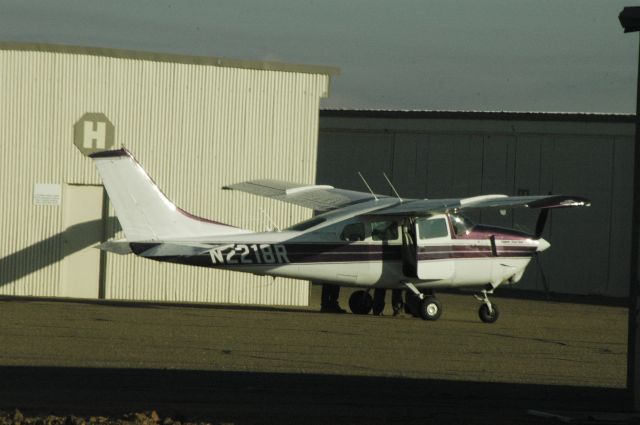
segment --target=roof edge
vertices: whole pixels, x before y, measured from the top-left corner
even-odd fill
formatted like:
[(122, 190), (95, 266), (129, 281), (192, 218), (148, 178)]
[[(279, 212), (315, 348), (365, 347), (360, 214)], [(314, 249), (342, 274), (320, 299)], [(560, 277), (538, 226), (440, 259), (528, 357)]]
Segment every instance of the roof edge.
[(321, 74), (331, 76), (340, 75), (340, 68), (318, 65), (293, 64), (281, 62), (261, 61), (244, 60), (214, 57), (175, 54), (171, 53), (149, 52), (123, 49), (99, 47), (90, 47), (60, 44), (14, 42), (0, 42), (0, 50), (9, 51), (25, 51), (97, 56), (116, 58), (187, 64), (259, 70), (271, 71), (294, 72), (312, 74)]
[(414, 119), (457, 119), (480, 120), (508, 120), (531, 121), (563, 121), (586, 122), (629, 123), (635, 123), (635, 114), (589, 113), (561, 112), (528, 112), (486, 111), (445, 111), (411, 110), (366, 110), (344, 109), (320, 109), (320, 117), (355, 118)]

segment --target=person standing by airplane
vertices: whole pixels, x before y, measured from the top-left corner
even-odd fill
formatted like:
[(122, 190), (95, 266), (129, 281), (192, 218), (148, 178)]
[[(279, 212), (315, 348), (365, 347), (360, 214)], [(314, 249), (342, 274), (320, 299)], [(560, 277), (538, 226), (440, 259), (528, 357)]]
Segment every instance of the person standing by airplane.
[(346, 310), (340, 307), (338, 300), (340, 292), (340, 286), (332, 284), (322, 284), (321, 301), (321, 307), (320, 312), (327, 313), (346, 313)]
[(392, 303), (393, 315), (394, 317), (400, 315), (404, 307), (403, 294), (403, 290), (401, 289), (396, 289), (398, 288), (392, 290)]
[[(386, 289), (384, 288), (376, 288), (374, 292), (373, 303), (373, 314), (379, 316), (383, 315), (385, 305)], [(402, 289), (396, 289), (398, 288), (392, 290), (392, 301), (393, 317), (398, 316), (401, 312), (404, 306), (402, 294)]]
[(385, 305), (386, 289), (384, 288), (375, 288), (374, 292), (373, 303), (372, 314), (378, 316), (382, 316), (384, 309)]

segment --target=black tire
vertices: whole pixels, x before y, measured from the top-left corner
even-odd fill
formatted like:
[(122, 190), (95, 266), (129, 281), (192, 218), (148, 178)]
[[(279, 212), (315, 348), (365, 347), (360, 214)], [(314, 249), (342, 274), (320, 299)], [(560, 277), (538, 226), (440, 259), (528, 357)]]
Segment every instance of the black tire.
[(479, 316), (481, 321), (485, 323), (493, 323), (497, 321), (499, 317), (499, 311), (496, 304), (492, 303), (493, 313), (490, 313), (489, 308), (487, 304), (482, 304), (479, 309)]
[(424, 298), (419, 305), (419, 311), (420, 317), (424, 320), (433, 321), (438, 320), (442, 313), (442, 305), (438, 299), (434, 297), (430, 296)]
[(367, 291), (359, 290), (352, 293), (349, 299), (349, 306), (352, 313), (361, 315), (365, 315), (369, 313), (372, 309), (373, 305), (373, 300)]

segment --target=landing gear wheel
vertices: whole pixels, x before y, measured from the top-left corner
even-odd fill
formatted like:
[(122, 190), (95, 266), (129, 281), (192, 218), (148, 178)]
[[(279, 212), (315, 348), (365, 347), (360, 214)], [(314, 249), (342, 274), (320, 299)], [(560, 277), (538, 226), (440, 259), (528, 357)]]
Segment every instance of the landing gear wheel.
[(491, 304), (493, 312), (491, 312), (487, 304), (482, 304), (479, 310), (479, 316), (482, 322), (487, 323), (492, 323), (496, 322), (499, 317), (499, 311), (495, 303)]
[(361, 290), (353, 292), (349, 299), (349, 306), (352, 313), (361, 315), (365, 315), (369, 313), (372, 309), (373, 304), (373, 300), (371, 296), (367, 291)]
[(429, 296), (425, 298), (420, 302), (419, 307), (419, 312), (420, 316), (423, 320), (427, 320), (432, 321), (438, 320), (442, 313), (442, 306), (440, 302), (437, 298)]

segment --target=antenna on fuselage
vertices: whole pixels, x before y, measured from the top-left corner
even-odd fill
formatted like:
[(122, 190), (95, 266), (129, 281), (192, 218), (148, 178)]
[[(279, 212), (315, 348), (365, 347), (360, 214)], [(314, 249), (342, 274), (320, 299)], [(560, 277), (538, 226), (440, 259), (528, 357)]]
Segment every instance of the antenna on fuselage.
[(361, 173), (358, 170), (358, 174), (364, 183), (365, 185), (368, 189), (375, 199), (377, 202), (378, 198), (372, 190), (371, 188)]
[[(281, 230), (279, 227), (271, 217), (263, 208), (259, 206), (259, 208), (263, 214), (276, 231), (280, 232)], [(268, 230), (271, 231), (271, 229)]]
[(385, 178), (393, 191), (401, 203), (403, 202), (403, 200), (388, 177), (384, 171), (383, 173), (382, 173)]

